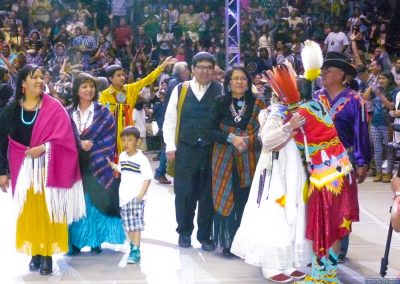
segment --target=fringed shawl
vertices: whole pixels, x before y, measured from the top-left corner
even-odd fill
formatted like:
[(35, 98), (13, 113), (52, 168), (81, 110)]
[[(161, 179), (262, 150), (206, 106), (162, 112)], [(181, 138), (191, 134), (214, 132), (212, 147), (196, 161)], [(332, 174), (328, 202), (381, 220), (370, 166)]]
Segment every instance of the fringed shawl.
[(25, 203), (27, 191), (33, 186), (35, 192), (41, 192), (44, 188), (47, 207), (51, 221), (58, 223), (67, 221), (69, 223), (79, 219), (85, 215), (85, 204), (81, 178), (78, 161), (78, 154), (74, 138), (73, 131), (69, 117), (65, 110), (58, 101), (47, 95), (43, 95), (42, 105), (39, 113), (34, 125), (31, 138), (30, 147), (33, 147), (45, 144), (46, 148), (45, 154), (37, 158), (26, 157), (25, 153), (27, 147), (9, 138), (9, 161), (13, 194), (19, 208), (19, 213), (21, 213)]
[[(90, 163), (90, 169), (93, 174), (101, 185), (108, 189), (110, 188), (114, 180), (113, 172), (112, 168), (108, 164), (106, 158), (113, 159), (115, 151), (115, 141), (116, 143), (115, 135), (116, 131), (115, 126), (115, 121), (109, 110), (105, 107), (97, 103), (94, 103), (94, 112), (93, 121), (90, 127), (84, 130), (80, 137), (81, 140), (89, 140), (93, 141), (93, 148), (89, 151)], [(71, 108), (68, 111), (71, 117), (74, 110), (75, 109)], [(74, 126), (76, 128), (75, 123)]]
[(232, 133), (239, 136), (249, 136), (248, 149), (244, 152), (240, 153), (232, 144), (214, 144), (212, 160), (213, 176), (212, 181), (213, 199), (214, 209), (220, 214), (224, 216), (229, 216), (234, 204), (232, 188), (232, 175), (233, 165), (235, 164), (239, 179), (240, 188), (250, 187), (251, 185), (260, 151), (260, 145), (257, 139), (258, 130), (259, 128), (258, 115), (265, 106), (263, 102), (257, 99), (256, 98), (253, 108), (252, 115), (245, 130), (240, 129), (222, 124), (220, 124), (220, 129), (226, 133)]

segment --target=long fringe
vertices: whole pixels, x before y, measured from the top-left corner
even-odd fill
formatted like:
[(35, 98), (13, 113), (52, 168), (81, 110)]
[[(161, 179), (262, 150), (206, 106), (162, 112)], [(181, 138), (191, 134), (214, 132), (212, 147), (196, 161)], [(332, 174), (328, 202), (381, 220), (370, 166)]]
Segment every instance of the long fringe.
[(49, 215), (50, 221), (54, 223), (65, 223), (70, 224), (74, 221), (76, 221), (85, 216), (86, 210), (83, 189), (82, 180), (76, 181), (71, 188), (65, 188), (47, 187), (47, 179), (48, 173), (47, 171), (49, 164), (51, 148), (50, 143), (46, 143), (46, 150), (45, 154), (37, 158), (25, 157), (19, 172), (15, 188), (14, 199), (17, 206), (17, 210), (18, 216), (22, 213), (26, 199), (27, 193), (29, 189), (33, 185), (35, 195), (42, 192), (44, 188), (47, 208)]

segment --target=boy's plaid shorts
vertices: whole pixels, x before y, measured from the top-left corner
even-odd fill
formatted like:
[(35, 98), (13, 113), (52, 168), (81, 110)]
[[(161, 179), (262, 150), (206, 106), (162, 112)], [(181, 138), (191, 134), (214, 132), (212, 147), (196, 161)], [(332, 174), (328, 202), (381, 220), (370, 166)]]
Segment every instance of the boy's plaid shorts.
[(121, 208), (120, 206), (121, 217), (123, 221), (125, 231), (129, 232), (136, 231), (143, 231), (144, 229), (144, 209), (145, 201), (143, 200), (139, 201), (139, 200), (135, 198), (125, 205), (124, 204)]

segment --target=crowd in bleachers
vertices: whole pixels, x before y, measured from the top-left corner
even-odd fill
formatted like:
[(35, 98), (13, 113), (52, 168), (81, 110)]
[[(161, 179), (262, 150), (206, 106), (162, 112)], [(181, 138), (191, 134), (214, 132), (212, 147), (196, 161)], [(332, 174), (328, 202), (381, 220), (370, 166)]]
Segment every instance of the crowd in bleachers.
[[(140, 0), (136, 1), (116, 0), (84, 0), (80, 1), (64, 0), (22, 0), (17, 2), (11, 1), (0, 1), (0, 64), (8, 69), (9, 76), (2, 78), (14, 85), (17, 71), (28, 62), (45, 67), (47, 92), (57, 98), (65, 105), (70, 103), (72, 81), (77, 73), (84, 71), (100, 77), (107, 77), (105, 71), (108, 66), (116, 64), (124, 68), (128, 83), (144, 78), (168, 56), (174, 56), (178, 61), (187, 61), (190, 67), (192, 55), (200, 51), (207, 51), (214, 55), (220, 68), (225, 70), (225, 18), (224, 1), (211, 0), (177, 1)], [(324, 52), (337, 51), (346, 55), (361, 70), (366, 70), (367, 76), (349, 79), (349, 84), (362, 93), (369, 87), (377, 83), (377, 76), (380, 72), (387, 71), (393, 74), (396, 84), (400, 85), (400, 61), (396, 60), (400, 50), (400, 41), (395, 32), (400, 26), (400, 21), (395, 16), (400, 7), (392, 1), (298, 0), (241, 0), (240, 18), (241, 32), (241, 62), (254, 78), (254, 84), (260, 94), (267, 93), (260, 76), (264, 71), (287, 61), (291, 62), (298, 74), (302, 74), (301, 52), (305, 39), (311, 39), (321, 44)], [(147, 102), (158, 100), (160, 91), (164, 93), (163, 82), (171, 76), (172, 68), (167, 68), (152, 87), (141, 90)], [(3, 91), (1, 103), (3, 107), (11, 93)], [(216, 78), (223, 78), (223, 70), (216, 72)], [(103, 86), (99, 91), (107, 87), (107, 80), (103, 78)]]
[[(225, 52), (224, 1), (169, 1), (145, 0), (137, 1), (115, 0), (85, 0), (81, 1), (61, 0), (32, 0), (16, 2), (3, 0), (0, 5), (1, 28), (0, 39), (1, 47), (0, 64), (7, 66), (13, 75), (27, 62), (45, 66), (51, 75), (48, 86), (53, 95), (68, 96), (71, 77), (80, 71), (86, 71), (98, 76), (105, 76), (105, 68), (113, 63), (122, 65), (130, 81), (142, 78), (158, 65), (167, 56), (172, 55), (180, 61), (190, 61), (193, 54), (199, 51), (207, 51), (215, 55), (220, 66), (225, 67)], [(241, 32), (241, 61), (253, 76), (287, 60), (291, 62), (300, 74), (302, 70), (300, 54), (305, 39), (312, 39), (324, 45), (324, 51), (336, 51), (343, 52), (353, 59), (352, 40), (356, 45), (361, 62), (367, 63), (378, 56), (384, 69), (391, 71), (393, 59), (399, 52), (399, 41), (395, 33), (400, 22), (393, 16), (397, 7), (391, 6), (389, 1), (374, 1), (314, 0), (310, 1), (242, 0), (240, 16)]]

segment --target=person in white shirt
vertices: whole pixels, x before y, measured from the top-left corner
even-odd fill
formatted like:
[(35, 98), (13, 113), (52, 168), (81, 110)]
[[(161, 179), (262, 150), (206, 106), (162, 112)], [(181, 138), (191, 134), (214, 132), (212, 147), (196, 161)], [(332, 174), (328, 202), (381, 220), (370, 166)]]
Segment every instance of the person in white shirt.
[(325, 45), (324, 50), (325, 53), (335, 51), (333, 52), (343, 53), (346, 49), (348, 47), (349, 43), (348, 39), (345, 33), (339, 30), (339, 26), (334, 24), (332, 32), (329, 33), (324, 42)]
[(134, 126), (138, 129), (140, 133), (140, 137), (138, 140), (137, 144), (137, 148), (143, 151), (147, 151), (146, 136), (146, 115), (144, 107), (144, 102), (142, 98), (140, 97), (136, 103), (133, 112), (132, 119), (133, 117)]
[[(211, 238), (213, 207), (211, 192), (211, 180), (212, 176), (211, 165), (212, 142), (207, 136), (213, 125), (209, 114), (215, 102), (215, 98), (222, 93), (221, 84), (212, 81), (215, 67), (215, 59), (209, 52), (199, 52), (192, 58), (192, 70), (194, 77), (191, 81), (180, 83), (173, 90), (167, 107), (163, 129), (163, 135), (166, 146), (167, 161), (175, 161), (175, 177), (174, 182), (176, 219), (178, 224), (177, 231), (179, 235), (178, 245), (183, 248), (191, 247), (191, 235), (194, 228), (193, 221), (198, 202), (198, 214), (197, 218), (198, 226), (197, 239), (202, 245), (202, 250), (211, 251), (215, 249), (215, 245)], [(180, 121), (178, 121), (178, 98), (182, 98), (185, 88), (187, 91), (180, 112)]]
[(137, 149), (137, 142), (140, 137), (140, 132), (136, 127), (128, 126), (120, 134), (124, 150), (120, 155), (118, 165), (112, 162), (108, 159), (109, 163), (113, 169), (121, 173), (121, 182), (119, 188), (119, 201), (121, 216), (124, 224), (124, 228), (130, 239), (130, 251), (127, 263), (133, 264), (140, 262), (141, 255), (140, 248), (141, 233), (144, 229), (144, 209), (147, 191), (151, 181), (153, 174), (150, 163), (142, 151)]

